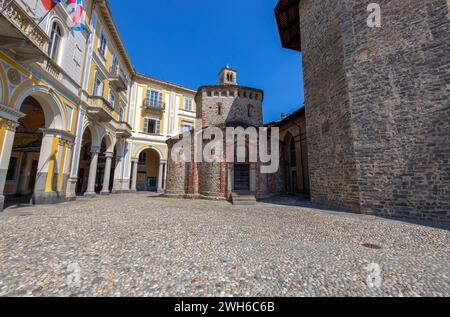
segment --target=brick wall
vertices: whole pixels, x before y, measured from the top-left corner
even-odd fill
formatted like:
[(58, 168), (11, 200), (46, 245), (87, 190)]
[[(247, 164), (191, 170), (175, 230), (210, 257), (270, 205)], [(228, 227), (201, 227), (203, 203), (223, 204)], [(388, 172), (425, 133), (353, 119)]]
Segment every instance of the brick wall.
[(449, 9), (447, 0), (390, 0), (378, 1), (382, 10), (382, 28), (367, 28), (367, 6), (371, 1), (302, 0), (300, 4), (300, 14), (303, 50), (308, 143), (312, 200), (319, 203), (379, 215), (401, 216), (448, 221), (450, 214), (450, 100), (450, 64)]
[[(214, 126), (222, 126), (226, 123), (233, 122), (242, 122), (248, 125), (258, 127), (262, 125), (263, 116), (262, 115), (262, 104), (263, 92), (258, 90), (249, 88), (243, 88), (239, 86), (229, 86), (223, 85), (214, 87), (204, 87), (199, 90), (196, 101), (199, 106), (199, 115), (202, 120), (203, 127)], [(221, 108), (219, 113), (219, 103)], [(250, 109), (250, 117), (249, 114), (249, 107)]]
[(300, 1), (300, 15), (303, 49), (303, 65), (305, 89), (305, 95), (310, 173), (311, 198), (313, 202), (338, 208), (349, 209), (359, 212), (359, 204), (358, 175), (354, 153), (354, 140), (351, 125), (351, 111), (344, 66), (343, 45), (340, 24), (343, 2), (334, 0), (316, 1)]

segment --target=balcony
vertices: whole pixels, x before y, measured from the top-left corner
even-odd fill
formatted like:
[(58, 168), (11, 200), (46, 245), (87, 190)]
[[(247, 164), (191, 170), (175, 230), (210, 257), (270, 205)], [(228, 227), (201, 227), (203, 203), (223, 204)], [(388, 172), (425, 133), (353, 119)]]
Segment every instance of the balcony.
[(126, 91), (128, 87), (128, 81), (125, 75), (120, 69), (119, 67), (111, 67), (109, 74), (109, 80), (111, 84), (115, 87), (118, 92)]
[[(47, 55), (48, 48), (50, 40), (46, 33), (41, 28), (36, 26), (36, 22), (14, 1), (7, 7), (5, 11), (0, 14), (0, 49), (9, 49), (14, 55), (14, 59), (21, 63), (25, 63), (42, 62)], [(9, 0), (0, 0), (0, 12), (10, 3)]]
[(157, 101), (149, 99), (150, 98), (145, 98), (143, 102), (142, 111), (146, 113), (162, 114), (165, 110), (165, 103), (161, 101)]
[(124, 138), (128, 138), (132, 136), (132, 129), (130, 125), (126, 122), (121, 121), (117, 123), (117, 125), (116, 132), (118, 136), (120, 136)]
[(107, 100), (102, 97), (98, 96), (89, 96), (88, 101), (87, 113), (97, 119), (98, 121), (103, 122), (108, 122), (112, 120), (114, 120), (114, 110), (110, 105), (110, 104)]

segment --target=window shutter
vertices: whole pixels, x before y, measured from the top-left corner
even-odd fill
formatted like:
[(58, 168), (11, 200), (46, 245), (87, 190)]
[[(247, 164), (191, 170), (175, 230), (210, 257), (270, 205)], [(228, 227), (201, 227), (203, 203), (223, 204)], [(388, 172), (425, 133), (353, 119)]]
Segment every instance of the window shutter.
[(119, 108), (119, 121), (123, 121), (123, 109), (121, 105)]
[(156, 123), (156, 129), (155, 133), (158, 134), (160, 134), (160, 122), (161, 124), (160, 120), (157, 120)]
[(147, 133), (148, 133), (149, 121), (149, 119), (145, 118), (144, 121), (144, 132)]

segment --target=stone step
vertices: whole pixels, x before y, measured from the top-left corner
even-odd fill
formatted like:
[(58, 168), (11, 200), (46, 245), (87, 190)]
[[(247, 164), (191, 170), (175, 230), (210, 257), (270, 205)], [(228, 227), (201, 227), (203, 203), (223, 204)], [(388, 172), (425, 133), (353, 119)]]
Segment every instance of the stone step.
[(256, 199), (255, 195), (247, 194), (248, 193), (243, 194), (239, 193), (233, 193), (232, 196), (232, 201), (233, 205), (255, 205), (256, 203)]

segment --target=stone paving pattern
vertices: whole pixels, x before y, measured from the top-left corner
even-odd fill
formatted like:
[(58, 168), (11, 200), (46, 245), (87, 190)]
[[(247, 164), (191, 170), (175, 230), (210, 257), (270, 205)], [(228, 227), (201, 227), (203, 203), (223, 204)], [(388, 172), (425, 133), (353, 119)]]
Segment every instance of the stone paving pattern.
[[(182, 200), (154, 197), (144, 194), (130, 194), (79, 200), (59, 205), (22, 208), (11, 208), (0, 214), (0, 296), (361, 296), (450, 296), (449, 231), (371, 216), (342, 213), (315, 209), (303, 203), (304, 207), (260, 203), (250, 207), (237, 207), (224, 202), (197, 200)], [(368, 287), (368, 266), (373, 262), (381, 267), (381, 287)], [(364, 242), (379, 245), (381, 249), (363, 247)], [(81, 274), (75, 276), (78, 267)]]

